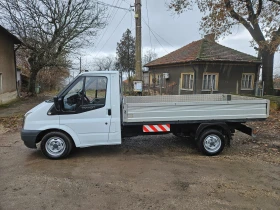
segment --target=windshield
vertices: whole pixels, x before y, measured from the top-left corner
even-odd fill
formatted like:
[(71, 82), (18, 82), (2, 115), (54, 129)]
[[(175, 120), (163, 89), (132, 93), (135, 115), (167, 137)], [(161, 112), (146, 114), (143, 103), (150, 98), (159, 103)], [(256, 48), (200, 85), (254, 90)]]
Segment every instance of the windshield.
[(57, 95), (58, 97), (62, 96), (62, 95), (72, 84), (76, 82), (77, 79), (81, 77), (82, 76), (78, 76), (76, 77), (67, 85), (61, 90), (59, 92)]

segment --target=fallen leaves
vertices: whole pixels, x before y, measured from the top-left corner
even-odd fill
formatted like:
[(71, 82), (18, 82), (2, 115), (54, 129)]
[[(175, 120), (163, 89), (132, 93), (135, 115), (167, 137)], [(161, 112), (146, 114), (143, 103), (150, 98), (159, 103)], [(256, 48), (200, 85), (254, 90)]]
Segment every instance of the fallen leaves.
[(247, 124), (254, 129), (255, 134), (262, 136), (275, 138), (279, 139), (280, 137), (280, 111), (272, 110), (271, 110), (269, 118), (265, 121), (261, 121), (251, 122)]
[(23, 119), (23, 116), (21, 115), (15, 115), (8, 117), (4, 117), (0, 118), (0, 123), (4, 129), (2, 129), (6, 132), (12, 132), (17, 131), (21, 128)]

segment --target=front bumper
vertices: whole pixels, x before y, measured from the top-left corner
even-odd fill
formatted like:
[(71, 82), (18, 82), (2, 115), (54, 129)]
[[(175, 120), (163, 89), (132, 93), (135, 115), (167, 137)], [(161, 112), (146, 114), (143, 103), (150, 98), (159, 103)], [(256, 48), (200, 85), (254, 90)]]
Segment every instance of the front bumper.
[(37, 130), (26, 130), (22, 129), (21, 132), (21, 138), (24, 142), (25, 145), (29, 148), (37, 148), (36, 145), (36, 141), (37, 137), (41, 131)]

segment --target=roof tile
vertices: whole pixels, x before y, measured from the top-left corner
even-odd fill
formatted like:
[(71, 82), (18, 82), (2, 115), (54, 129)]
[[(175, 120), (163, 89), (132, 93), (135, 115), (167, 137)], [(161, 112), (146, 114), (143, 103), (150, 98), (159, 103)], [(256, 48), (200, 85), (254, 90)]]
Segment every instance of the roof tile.
[(218, 61), (239, 62), (248, 62), (259, 63), (261, 62), (258, 58), (238, 51), (224, 46), (212, 41), (209, 41), (205, 39), (200, 39), (202, 40), (195, 41), (179, 49), (172, 52), (145, 65), (147, 67), (180, 63), (187, 63), (191, 61)]

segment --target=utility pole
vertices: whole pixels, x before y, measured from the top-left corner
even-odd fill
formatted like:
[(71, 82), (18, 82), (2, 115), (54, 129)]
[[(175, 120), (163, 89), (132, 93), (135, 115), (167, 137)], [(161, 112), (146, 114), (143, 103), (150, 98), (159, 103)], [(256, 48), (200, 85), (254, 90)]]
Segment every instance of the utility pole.
[(141, 31), (141, 9), (142, 5), (141, 4), (141, 0), (135, 0), (135, 16), (136, 28), (136, 32), (135, 55), (135, 60), (136, 80), (141, 81), (142, 79), (142, 62), (141, 49), (142, 45), (141, 36), (142, 36)]

